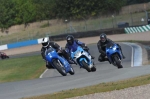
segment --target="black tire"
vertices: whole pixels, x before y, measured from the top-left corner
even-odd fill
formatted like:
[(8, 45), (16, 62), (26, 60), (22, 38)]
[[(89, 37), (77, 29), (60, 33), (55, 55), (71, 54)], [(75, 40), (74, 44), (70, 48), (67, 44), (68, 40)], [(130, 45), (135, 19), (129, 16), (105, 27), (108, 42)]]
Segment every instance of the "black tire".
[(92, 72), (95, 72), (96, 71), (96, 67), (94, 65), (91, 69)]
[(64, 67), (60, 66), (64, 64), (61, 64), (57, 61), (60, 61), (56, 59), (52, 61), (54, 62), (53, 63), (55, 67), (60, 74), (64, 76), (68, 75), (67, 74), (65, 70), (65, 67), (63, 66)]
[(49, 64), (50, 65), (46, 65), (47, 69), (54, 69), (54, 67)]
[(2, 55), (1, 59), (5, 59), (4, 55), (3, 57)]
[(46, 65), (47, 69), (51, 69), (52, 68), (48, 65)]
[(118, 68), (119, 69), (124, 67), (121, 65), (121, 61), (118, 59), (121, 59), (117, 56), (114, 57), (114, 61), (115, 61)]
[(75, 72), (73, 68), (72, 67), (71, 65), (71, 71), (68, 72), (72, 75), (76, 74), (75, 73)]
[(84, 68), (89, 72), (91, 72), (91, 68), (89, 68), (88, 64), (83, 60), (82, 59), (81, 64), (83, 65), (83, 69)]

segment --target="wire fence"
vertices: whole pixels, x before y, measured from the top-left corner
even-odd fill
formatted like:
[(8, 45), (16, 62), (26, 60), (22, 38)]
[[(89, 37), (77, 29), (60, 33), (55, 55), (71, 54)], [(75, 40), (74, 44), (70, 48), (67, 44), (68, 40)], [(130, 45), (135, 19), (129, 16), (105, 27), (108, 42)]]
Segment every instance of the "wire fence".
[[(75, 21), (68, 19), (54, 22), (50, 20), (49, 21), (39, 22), (37, 26), (32, 25), (35, 23), (31, 23), (26, 29), (22, 28), (22, 31), (17, 33), (11, 33), (11, 29), (7, 34), (3, 35), (1, 35), (0, 40), (0, 45), (16, 42), (20, 42), (20, 41), (36, 39), (48, 36), (58, 35), (60, 34), (78, 32), (84, 32), (94, 30), (106, 29), (113, 28), (118, 28), (120, 23), (127, 23), (130, 25), (128, 26), (146, 25), (147, 23), (148, 14), (150, 13), (148, 9), (149, 9), (147, 4), (147, 10), (139, 10), (139, 5), (135, 6), (134, 7), (135, 12), (131, 11), (129, 13), (129, 7), (126, 8), (127, 11), (126, 12), (124, 7), (123, 9), (124, 12), (117, 13), (105, 15), (106, 16), (97, 16), (99, 17), (89, 19), (83, 18), (83, 20), (77, 21)], [(20, 29), (22, 27), (15, 27), (16, 30)], [(130, 6), (130, 9), (132, 9), (132, 6)], [(144, 9), (145, 9), (144, 5), (143, 8)], [(136, 8), (137, 6), (137, 10)]]

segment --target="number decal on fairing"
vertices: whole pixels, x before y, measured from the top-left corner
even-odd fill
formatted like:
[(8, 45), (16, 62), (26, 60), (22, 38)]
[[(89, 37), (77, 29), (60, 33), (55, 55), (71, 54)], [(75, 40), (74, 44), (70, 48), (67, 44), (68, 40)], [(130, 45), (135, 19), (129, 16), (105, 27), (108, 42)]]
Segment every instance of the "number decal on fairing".
[(52, 53), (48, 53), (49, 57), (51, 54)]

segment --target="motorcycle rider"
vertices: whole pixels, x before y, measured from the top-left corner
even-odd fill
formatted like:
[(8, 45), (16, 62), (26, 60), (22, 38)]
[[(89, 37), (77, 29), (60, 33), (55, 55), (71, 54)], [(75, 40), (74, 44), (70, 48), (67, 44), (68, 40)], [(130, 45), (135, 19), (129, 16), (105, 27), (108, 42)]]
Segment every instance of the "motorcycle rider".
[(74, 64), (74, 61), (72, 61), (70, 55), (56, 43), (52, 41), (49, 41), (51, 40), (47, 37), (46, 37), (42, 39), (42, 44), (41, 53), (42, 57), (46, 62), (46, 67), (49, 69), (54, 67), (52, 66), (47, 62), (49, 61), (46, 61), (45, 56), (45, 51), (50, 47), (54, 48), (59, 55), (62, 54), (60, 55), (64, 56), (65, 60), (66, 58), (67, 60), (70, 64)]
[[(65, 47), (67, 52), (70, 53), (71, 48), (73, 48), (75, 46), (81, 46), (84, 50), (90, 54), (89, 51), (89, 49), (86, 45), (86, 44), (76, 39), (75, 40), (73, 35), (68, 35), (66, 38), (67, 43)], [(94, 58), (91, 54), (91, 58), (94, 59)]]
[[(99, 58), (98, 56), (98, 61), (102, 62), (107, 60), (109, 59), (105, 58), (106, 54), (105, 49), (106, 51), (106, 46), (107, 44), (113, 42), (111, 43), (115, 43), (110, 39), (106, 37), (108, 36), (104, 33), (103, 33), (101, 34), (100, 35), (100, 39), (97, 44), (98, 49), (100, 53)], [(119, 46), (121, 53), (123, 57), (123, 59), (126, 57), (124, 56), (120, 45), (118, 43), (117, 45)]]

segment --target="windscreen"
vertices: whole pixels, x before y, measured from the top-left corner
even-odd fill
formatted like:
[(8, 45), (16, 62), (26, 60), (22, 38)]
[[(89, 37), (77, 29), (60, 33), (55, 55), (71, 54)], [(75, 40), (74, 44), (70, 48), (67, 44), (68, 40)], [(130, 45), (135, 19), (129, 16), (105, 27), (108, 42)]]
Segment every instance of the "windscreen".
[(106, 48), (111, 48), (115, 45), (113, 44), (115, 43), (111, 42), (107, 44)]
[(71, 48), (71, 52), (75, 52), (77, 50), (78, 46), (74, 46)]
[(45, 53), (45, 55), (46, 55), (51, 52), (55, 50), (51, 47), (47, 49)]

